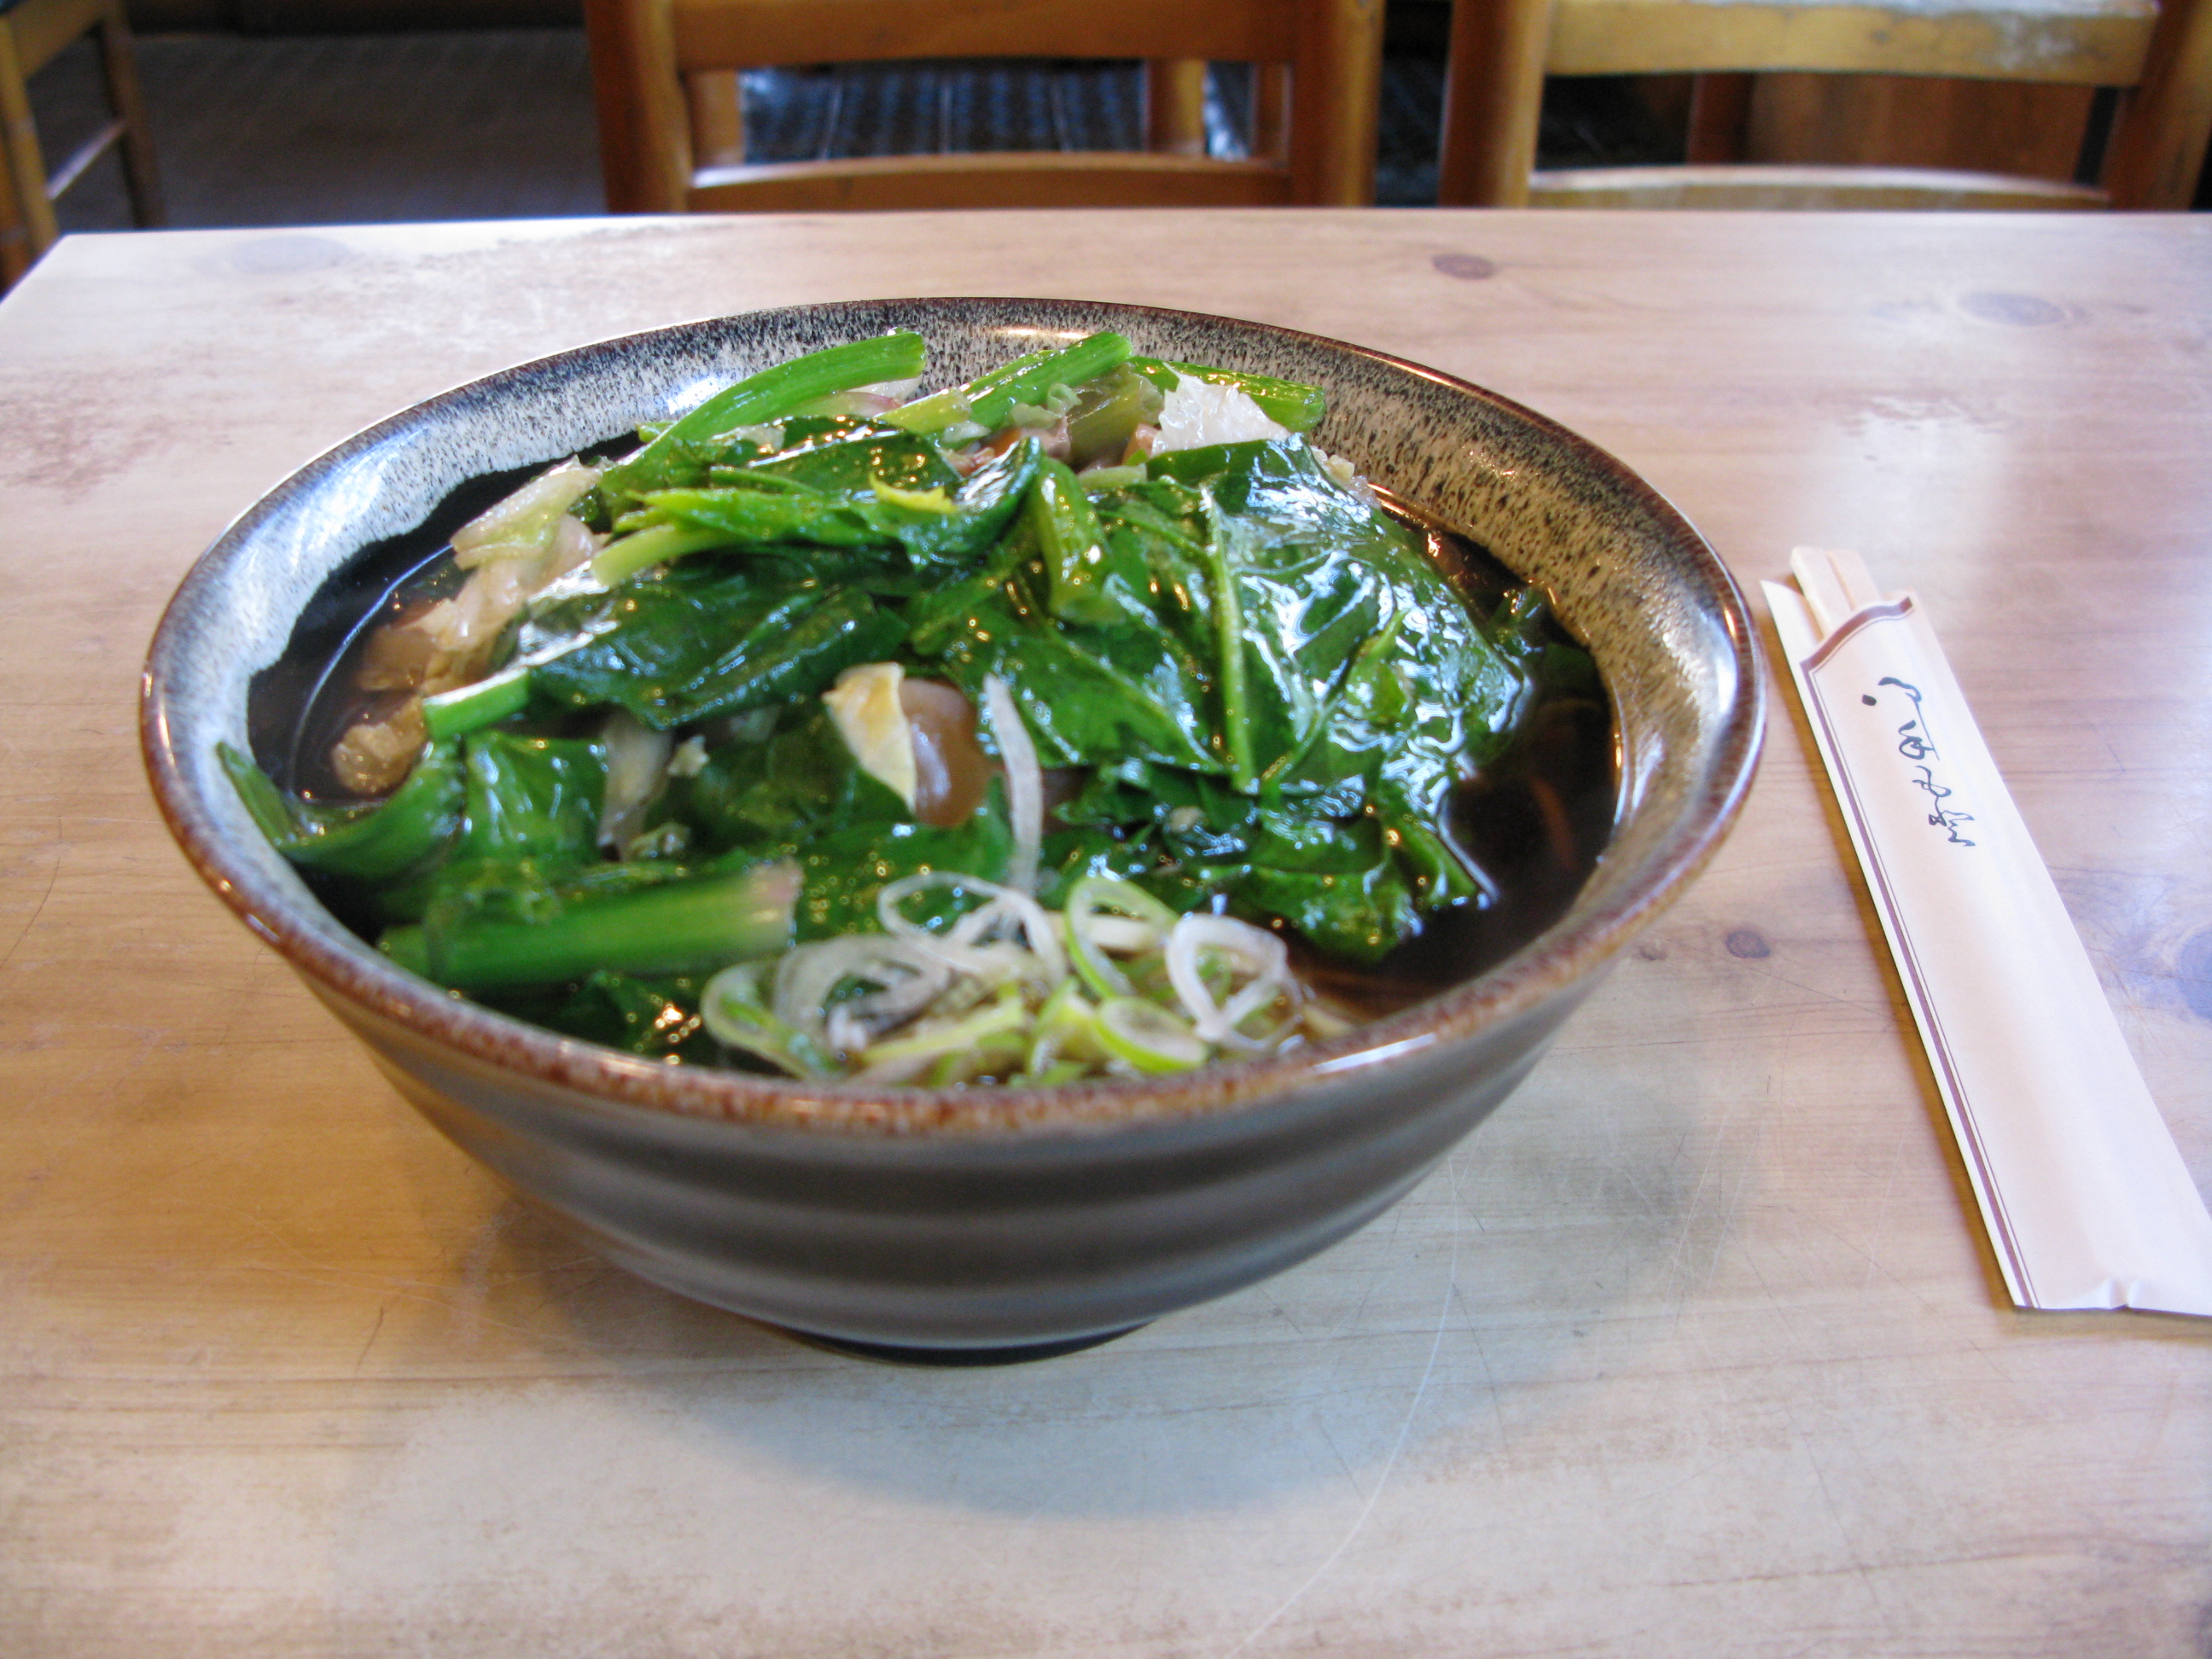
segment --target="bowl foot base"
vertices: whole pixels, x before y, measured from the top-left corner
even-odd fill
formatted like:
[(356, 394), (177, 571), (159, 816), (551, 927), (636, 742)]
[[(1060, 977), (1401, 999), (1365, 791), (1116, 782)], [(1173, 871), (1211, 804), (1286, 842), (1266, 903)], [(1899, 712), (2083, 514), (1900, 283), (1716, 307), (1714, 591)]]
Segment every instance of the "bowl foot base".
[(1038, 1343), (975, 1348), (945, 1348), (872, 1343), (793, 1329), (787, 1334), (811, 1346), (842, 1354), (897, 1364), (945, 1368), (990, 1366), (1026, 1363), (1060, 1357), (1109, 1342), (1142, 1328), (1142, 1323), (1091, 1335)]

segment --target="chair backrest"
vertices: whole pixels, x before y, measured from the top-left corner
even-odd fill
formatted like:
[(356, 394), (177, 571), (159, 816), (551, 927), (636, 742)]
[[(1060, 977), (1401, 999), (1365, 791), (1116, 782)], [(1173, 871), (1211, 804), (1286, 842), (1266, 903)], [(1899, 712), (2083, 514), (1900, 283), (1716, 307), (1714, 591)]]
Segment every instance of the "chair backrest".
[[(1853, 4), (1819, 0), (1456, 0), (1447, 79), (1439, 200), (1455, 205), (2188, 208), (2212, 131), (2212, 5), (2192, 0), (1955, 0), (1939, 8), (1915, 0)], [(1730, 166), (1534, 171), (1539, 112), (1545, 75), (1698, 74), (1701, 76), (1803, 70), (2127, 88), (2110, 139), (2101, 185), (1913, 169)]]
[[(0, 0), (0, 289), (11, 284), (59, 238), (54, 202), (109, 149), (120, 148), (135, 222), (143, 226), (161, 223), (163, 215), (151, 143), (138, 90), (131, 41), (121, 0)], [(95, 40), (112, 116), (51, 171), (40, 143), (27, 82), (62, 52), (87, 35)]]
[[(1363, 204), (1372, 202), (1383, 0), (586, 0), (603, 163), (611, 211), (649, 212), (1014, 206)], [(1147, 150), (940, 154), (749, 164), (714, 152), (740, 149), (732, 72), (763, 68), (913, 59), (1145, 60), (1151, 97)], [(1206, 61), (1255, 64), (1255, 143), (1248, 159), (1209, 158), (1196, 112)]]

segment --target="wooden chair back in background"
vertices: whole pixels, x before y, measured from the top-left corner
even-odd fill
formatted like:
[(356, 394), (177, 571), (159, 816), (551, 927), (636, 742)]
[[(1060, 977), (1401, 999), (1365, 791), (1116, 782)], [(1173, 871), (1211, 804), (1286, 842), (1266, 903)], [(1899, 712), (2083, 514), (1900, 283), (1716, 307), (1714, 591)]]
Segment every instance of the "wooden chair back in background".
[[(151, 140), (148, 132), (122, 0), (0, 0), (0, 149), (4, 149), (4, 172), (0, 172), (0, 288), (11, 284), (59, 238), (54, 202), (100, 157), (119, 145), (134, 219), (141, 226), (159, 224), (163, 216)], [(27, 92), (27, 82), (66, 49), (89, 35), (97, 42), (112, 116), (51, 173), (48, 170)]]
[[(586, 0), (608, 206), (616, 213), (1016, 206), (1367, 204), (1373, 198), (1383, 0)], [(744, 161), (735, 74), (747, 69), (872, 62), (1009, 58), (1145, 61), (1148, 99), (1146, 151), (981, 152), (758, 163)], [(1252, 155), (1234, 161), (1207, 156), (1201, 108), (1208, 61), (1255, 64)]]
[[(2212, 3), (2189, 0), (1950, 0), (1941, 7), (1899, 0), (1456, 0), (1447, 78), (1438, 197), (1444, 204), (1729, 207), (2189, 208), (2212, 131)], [(1882, 167), (1700, 165), (1695, 133), (1714, 117), (1699, 104), (1711, 94), (1741, 99), (1753, 71), (1913, 76), (2124, 89), (2097, 185), (1995, 174)], [(1690, 166), (1534, 171), (1536, 136), (1545, 76), (1696, 74)]]

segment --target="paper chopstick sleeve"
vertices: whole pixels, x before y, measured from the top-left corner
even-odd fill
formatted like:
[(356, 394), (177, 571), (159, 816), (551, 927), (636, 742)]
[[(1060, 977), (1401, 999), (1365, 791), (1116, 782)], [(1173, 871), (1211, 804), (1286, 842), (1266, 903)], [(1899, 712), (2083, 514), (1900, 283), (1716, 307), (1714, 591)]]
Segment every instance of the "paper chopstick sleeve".
[(1926, 617), (1910, 593), (1858, 610), (1823, 639), (1802, 598), (1787, 586), (1765, 586), (1790, 670), (1899, 974), (2008, 1289), (2019, 1305), (2047, 1309), (2132, 1308), (2212, 1316), (2212, 1219), (2133, 1060), (2077, 932), (1998, 772)]

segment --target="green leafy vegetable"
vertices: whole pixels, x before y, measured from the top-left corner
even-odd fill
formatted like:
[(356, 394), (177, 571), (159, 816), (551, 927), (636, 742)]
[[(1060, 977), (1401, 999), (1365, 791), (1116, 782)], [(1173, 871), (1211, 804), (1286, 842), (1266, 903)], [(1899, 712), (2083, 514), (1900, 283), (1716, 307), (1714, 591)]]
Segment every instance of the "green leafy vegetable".
[(923, 434), (939, 434), (963, 422), (989, 428), (1003, 422), (1017, 404), (1037, 404), (1053, 386), (1075, 386), (1095, 379), (1128, 358), (1132, 348), (1125, 337), (1111, 331), (1093, 334), (1056, 353), (1032, 353), (964, 385), (911, 402), (885, 417), (903, 430)]
[(596, 488), (594, 507), (607, 517), (616, 516), (644, 493), (690, 480), (739, 428), (762, 424), (801, 410), (828, 395), (863, 386), (910, 379), (921, 374), (927, 349), (920, 336), (902, 331), (823, 349), (770, 368), (716, 393), (652, 437), (636, 453), (608, 471)]
[(727, 563), (687, 565), (560, 604), (538, 619), (532, 632), (573, 629), (574, 646), (539, 662), (529, 671), (532, 694), (550, 704), (579, 710), (611, 705), (626, 708), (644, 724), (659, 731), (821, 692), (848, 666), (881, 657), (895, 647), (902, 633), (897, 619), (859, 588), (837, 589)]
[[(1510, 745), (1538, 695), (1593, 691), (1592, 671), (1525, 590), (1478, 618), (1413, 534), (1304, 438), (1326, 406), (1319, 389), (1228, 369), (1135, 357), (1121, 335), (1097, 334), (888, 410), (853, 390), (919, 374), (920, 341), (899, 335), (819, 351), (720, 392), (605, 471), (574, 511), (603, 531), (526, 590), (505, 661), (472, 683), (422, 700), (431, 744), (387, 800), (331, 804), (285, 793), (241, 755), (222, 756), (253, 817), (285, 856), (355, 893), (393, 962), (513, 1012), (639, 1055), (932, 1083), (1172, 1071), (1335, 1029), (1288, 969), (1279, 930), (1351, 963), (1377, 962), (1446, 911), (1493, 898), (1446, 828), (1453, 792)], [(1241, 390), (1292, 436), (1144, 455), (1164, 398), (1188, 376)], [(945, 714), (948, 686), (965, 696), (966, 726), (924, 726)], [(610, 742), (624, 780), (607, 800)], [(1043, 772), (1064, 774), (1047, 811)]]
[(541, 890), (545, 902), (521, 918), (495, 915), (490, 906), (386, 932), (380, 948), (398, 963), (453, 988), (471, 990), (578, 980), (601, 970), (633, 975), (661, 975), (712, 970), (738, 960), (772, 954), (789, 944), (797, 881), (787, 866), (764, 866), (734, 872), (666, 880), (627, 892), (569, 896), (550, 886)]
[(306, 869), (367, 882), (392, 879), (444, 854), (462, 830), (465, 787), (458, 753), (448, 746), (434, 745), (426, 751), (400, 789), (380, 804), (323, 805), (280, 793), (250, 759), (226, 744), (219, 747), (218, 756), (261, 830), (286, 858)]

